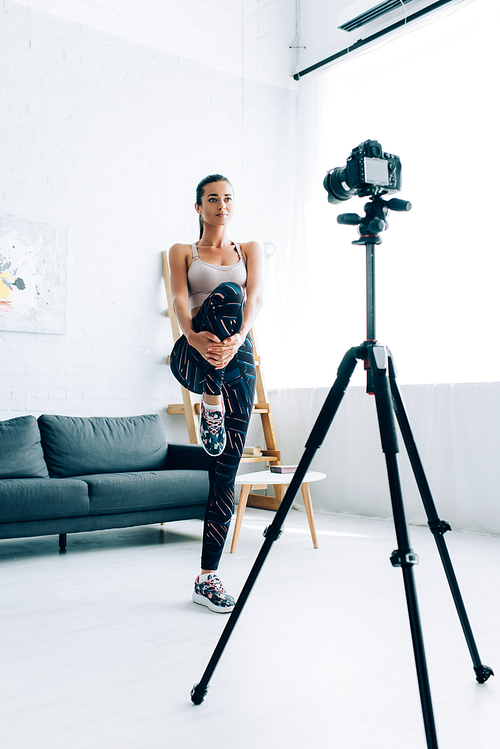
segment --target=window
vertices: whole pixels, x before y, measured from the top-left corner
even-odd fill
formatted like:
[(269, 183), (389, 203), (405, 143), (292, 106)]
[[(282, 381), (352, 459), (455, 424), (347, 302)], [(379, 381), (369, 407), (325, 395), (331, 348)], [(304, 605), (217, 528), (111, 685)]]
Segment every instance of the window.
[[(500, 244), (497, 226), (500, 162), (498, 136), (498, 24), (500, 13), (495, 0), (477, 0), (425, 26), (408, 28), (397, 37), (321, 73), (306, 76), (299, 81), (299, 155), (294, 246), (290, 252), (273, 256), (274, 267), (269, 277), (265, 319), (273, 322), (262, 326), (261, 338), (269, 387), (310, 387), (331, 385), (344, 352), (366, 338), (365, 285), (365, 250), (350, 243), (357, 238), (356, 228), (336, 224), (339, 212), (362, 212), (365, 200), (355, 197), (337, 206), (329, 205), (322, 181), (329, 168), (344, 165), (353, 147), (367, 139), (379, 140), (385, 151), (397, 154), (402, 162), (403, 188), (396, 196), (412, 201), (411, 213), (388, 213), (389, 229), (381, 234), (382, 243), (376, 250), (377, 339), (393, 349), (400, 384), (500, 380), (500, 354), (498, 350), (498, 287), (500, 276)], [(364, 383), (361, 364), (353, 382)]]

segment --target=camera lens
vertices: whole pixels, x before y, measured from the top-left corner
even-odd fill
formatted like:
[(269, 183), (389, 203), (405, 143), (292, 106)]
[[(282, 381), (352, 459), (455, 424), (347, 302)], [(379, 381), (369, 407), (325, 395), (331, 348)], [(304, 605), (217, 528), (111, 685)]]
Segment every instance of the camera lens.
[(347, 200), (355, 194), (355, 191), (350, 189), (346, 181), (346, 168), (337, 167), (329, 171), (325, 176), (323, 184), (328, 193), (328, 201), (333, 204), (340, 203)]

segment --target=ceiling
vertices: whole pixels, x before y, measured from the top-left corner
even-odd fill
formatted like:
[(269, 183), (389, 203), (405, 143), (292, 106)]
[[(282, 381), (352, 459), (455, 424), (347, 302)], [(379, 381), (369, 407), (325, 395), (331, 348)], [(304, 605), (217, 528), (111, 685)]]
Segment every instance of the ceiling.
[[(396, 24), (402, 28), (405, 23), (412, 24), (423, 16), (430, 17), (428, 10), (435, 14), (449, 12), (450, 7), (472, 1), (470, 0), (298, 0), (298, 13), (297, 36), (292, 44), (296, 49), (296, 57), (295, 74), (303, 73), (320, 62), (336, 56), (340, 60), (347, 50), (355, 45), (365, 46), (368, 40), (374, 36), (378, 38), (388, 28)], [(339, 28), (347, 23), (349, 27), (360, 25), (350, 30)], [(335, 64), (333, 59), (330, 64)]]

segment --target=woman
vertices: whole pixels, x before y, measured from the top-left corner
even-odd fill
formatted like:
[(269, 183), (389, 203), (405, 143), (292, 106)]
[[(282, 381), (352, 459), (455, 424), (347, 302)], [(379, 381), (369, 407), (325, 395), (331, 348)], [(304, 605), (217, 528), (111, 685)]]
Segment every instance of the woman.
[(200, 219), (200, 240), (193, 244), (174, 244), (170, 250), (169, 257), (174, 310), (184, 335), (176, 342), (170, 358), (171, 370), (179, 382), (192, 392), (203, 394), (200, 416), (200, 435), (203, 447), (212, 457), (210, 472), (210, 491), (205, 515), (200, 575), (195, 580), (193, 600), (217, 612), (228, 613), (234, 608), (235, 601), (224, 589), (216, 573), (219, 564), (234, 508), (234, 482), (241, 456), (253, 406), (255, 385), (255, 368), (252, 342), (249, 332), (262, 305), (262, 250), (257, 242), (235, 243), (228, 238), (228, 226), (233, 216), (234, 204), (233, 186), (223, 175), (210, 175), (201, 181), (197, 187), (195, 209)]

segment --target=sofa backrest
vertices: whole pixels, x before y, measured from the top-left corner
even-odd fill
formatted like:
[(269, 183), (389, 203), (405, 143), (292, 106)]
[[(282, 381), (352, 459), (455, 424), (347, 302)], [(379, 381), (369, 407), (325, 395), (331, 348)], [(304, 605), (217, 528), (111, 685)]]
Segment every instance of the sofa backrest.
[(51, 477), (66, 477), (105, 473), (129, 472), (161, 469), (166, 464), (167, 448), (164, 430), (160, 416), (156, 414), (127, 417), (76, 417), (44, 414), (38, 418), (45, 458)]
[(30, 414), (0, 422), (0, 479), (13, 478), (48, 478), (49, 475), (42, 448), (39, 429), (36, 418)]

